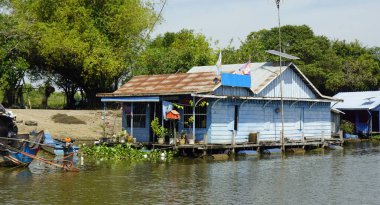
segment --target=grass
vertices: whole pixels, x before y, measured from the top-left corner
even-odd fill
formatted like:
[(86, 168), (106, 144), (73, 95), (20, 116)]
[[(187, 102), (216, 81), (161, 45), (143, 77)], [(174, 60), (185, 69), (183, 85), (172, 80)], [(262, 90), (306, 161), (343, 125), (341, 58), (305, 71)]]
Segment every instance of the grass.
[(373, 135), (369, 138), (372, 140), (380, 140), (380, 135)]
[(63, 114), (57, 113), (59, 114), (56, 114), (51, 117), (52, 119), (55, 123), (72, 124), (86, 124), (86, 122), (77, 118), (73, 116), (68, 116), (67, 114)]
[[(53, 92), (48, 99), (48, 105), (47, 109), (63, 109), (66, 104), (65, 94), (62, 92)], [(29, 98), (32, 110), (33, 109), (37, 109), (41, 108), (41, 103), (43, 95), (43, 91), (39, 89), (33, 89), (33, 90), (29, 92)], [(25, 91), (23, 95), (26, 107), (27, 106), (29, 106), (27, 94)], [(4, 91), (0, 89), (0, 102), (4, 101), (3, 100), (4, 94), (3, 96)], [(75, 98), (75, 99), (79, 100), (81, 95), (77, 94), (76, 93)]]

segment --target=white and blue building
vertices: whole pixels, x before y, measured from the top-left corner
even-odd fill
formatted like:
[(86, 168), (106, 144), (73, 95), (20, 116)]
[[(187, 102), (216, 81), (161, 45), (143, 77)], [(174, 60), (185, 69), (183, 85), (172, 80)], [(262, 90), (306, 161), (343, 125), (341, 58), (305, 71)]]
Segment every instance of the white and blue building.
[[(186, 73), (156, 75), (136, 76), (113, 93), (98, 94), (104, 104), (108, 102), (120, 102), (123, 106), (123, 127), (140, 142), (152, 143), (156, 140), (150, 127), (150, 123), (156, 115), (164, 126), (171, 129), (175, 126), (177, 131), (183, 130), (191, 136), (195, 136), (197, 141), (204, 141), (209, 144), (231, 144), (232, 140), (236, 144), (248, 142), (250, 133), (259, 133), (260, 141), (280, 141), (283, 128), (286, 140), (300, 140), (302, 136), (308, 139), (326, 139), (331, 138), (331, 105), (340, 100), (321, 94), (317, 89), (293, 63), (288, 63), (281, 66), (274, 63), (250, 63), (251, 75), (244, 75), (234, 74), (243, 64), (222, 65), (221, 76), (216, 76), (216, 66), (204, 66), (194, 67)], [(167, 105), (171, 106), (179, 112), (181, 117), (175, 125), (163, 119), (163, 115), (167, 110)], [(282, 112), (284, 117), (280, 117)]]

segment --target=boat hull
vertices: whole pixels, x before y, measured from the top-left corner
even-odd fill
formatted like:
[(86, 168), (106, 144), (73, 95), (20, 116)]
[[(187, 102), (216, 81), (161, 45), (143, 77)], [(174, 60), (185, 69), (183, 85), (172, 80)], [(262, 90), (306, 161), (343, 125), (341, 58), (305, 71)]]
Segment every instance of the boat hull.
[(39, 145), (43, 140), (44, 134), (42, 130), (40, 133), (38, 133), (34, 140), (34, 143), (29, 141), (29, 135), (18, 135), (14, 138), (19, 139), (24, 139), (27, 141), (11, 141), (14, 142), (9, 145), (2, 145), (0, 151), (0, 166), (27, 166), (32, 162), (34, 158), (30, 156), (36, 156), (38, 153), (40, 149), (40, 145)]
[(45, 133), (45, 138), (44, 145), (42, 145), (42, 149), (51, 154), (56, 155), (64, 155), (62, 156), (68, 155), (72, 153), (76, 153), (78, 151), (78, 147), (75, 145), (71, 143), (67, 144), (58, 140), (53, 139), (50, 133)]

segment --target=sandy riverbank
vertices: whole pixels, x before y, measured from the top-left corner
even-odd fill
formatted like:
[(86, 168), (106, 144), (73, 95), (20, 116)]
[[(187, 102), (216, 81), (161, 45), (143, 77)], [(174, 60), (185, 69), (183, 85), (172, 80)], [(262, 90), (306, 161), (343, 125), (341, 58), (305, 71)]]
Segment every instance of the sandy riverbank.
[[(52, 134), (53, 138), (58, 138), (71, 137), (78, 140), (94, 140), (99, 139), (102, 135), (102, 110), (52, 110), (34, 109), (30, 110), (26, 109), (8, 109), (11, 111), (17, 116), (17, 124), (19, 129), (19, 133), (27, 133), (33, 130), (37, 131), (42, 130), (48, 131)], [(106, 120), (110, 125), (108, 129), (108, 134), (112, 133), (113, 129), (113, 124), (117, 133), (121, 128), (121, 117), (120, 110), (107, 110)], [(56, 123), (52, 120), (52, 116), (57, 114), (66, 114), (77, 118), (85, 122), (85, 124), (76, 124)], [(29, 126), (25, 125), (25, 121), (34, 121), (39, 124), (36, 126)]]

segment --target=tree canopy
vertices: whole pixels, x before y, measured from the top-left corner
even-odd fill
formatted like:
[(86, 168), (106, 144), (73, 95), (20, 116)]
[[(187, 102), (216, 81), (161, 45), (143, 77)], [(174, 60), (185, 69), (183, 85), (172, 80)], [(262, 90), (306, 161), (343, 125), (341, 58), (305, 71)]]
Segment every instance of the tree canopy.
[[(185, 72), (193, 66), (212, 65), (216, 62), (219, 50), (212, 47), (209, 39), (202, 34), (186, 29), (176, 32), (167, 32), (151, 39), (149, 35), (151, 30), (161, 18), (154, 8), (154, 2), (146, 0), (0, 0), (0, 5), (6, 12), (0, 13), (0, 81), (5, 97), (3, 101), (9, 106), (22, 99), (21, 84), (26, 73), (45, 82), (41, 85), (51, 89), (51, 81), (65, 92), (68, 108), (73, 108), (75, 104), (74, 95), (79, 91), (89, 107), (96, 106), (99, 101), (96, 97), (96, 93), (115, 91), (123, 79), (128, 79), (135, 75)], [(315, 35), (308, 25), (286, 25), (281, 28), (282, 38), (282, 47), (284, 52), (301, 57), (295, 63), (322, 93), (332, 95), (340, 91), (379, 90), (380, 80), (380, 47), (369, 48), (361, 45), (359, 41), (349, 42), (338, 40), (331, 40), (324, 36)], [(269, 49), (278, 50), (278, 27), (251, 32), (238, 48), (228, 46), (222, 49), (223, 57), (223, 64), (243, 63), (249, 61), (254, 62), (277, 61), (278, 59), (265, 53)]]
[[(330, 40), (324, 36), (319, 36), (315, 35), (311, 28), (305, 25), (298, 26), (286, 25), (281, 28), (282, 38), (282, 50), (287, 53), (297, 56), (301, 59), (294, 62), (323, 94), (333, 95), (340, 91), (377, 90), (379, 87), (380, 72), (379, 48), (367, 48), (361, 45), (358, 41), (350, 42), (335, 40)], [(251, 58), (251, 61), (262, 62), (270, 60), (275, 61), (279, 60), (270, 55), (265, 54), (265, 50), (273, 49), (277, 51), (279, 47), (278, 34), (278, 28), (273, 28), (269, 30), (265, 29), (250, 33), (238, 49), (228, 47), (223, 50), (225, 58), (230, 63), (244, 62)]]
[(143, 52), (140, 57), (136, 72), (136, 74), (157, 74), (168, 73), (185, 72), (194, 66), (208, 65), (213, 63), (214, 56), (214, 52), (210, 46), (210, 44), (204, 35), (195, 33), (191, 30), (185, 30), (185, 29), (176, 33), (170, 32), (158, 36), (154, 39), (151, 42)]
[(98, 99), (94, 96), (99, 92), (108, 92), (113, 90), (119, 82), (119, 78), (124, 74), (128, 73), (128, 67), (144, 39), (144, 35), (156, 19), (156, 14), (149, 1), (137, 0), (109, 0), (105, 1), (79, 0), (12, 0), (9, 4), (12, 10), (12, 15), (23, 27), (31, 38), (34, 51), (30, 59), (32, 69), (38, 69), (71, 81), (84, 90), (89, 104), (94, 104)]

